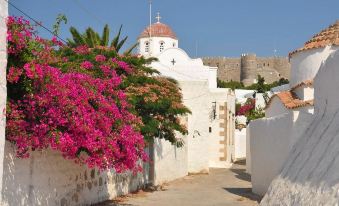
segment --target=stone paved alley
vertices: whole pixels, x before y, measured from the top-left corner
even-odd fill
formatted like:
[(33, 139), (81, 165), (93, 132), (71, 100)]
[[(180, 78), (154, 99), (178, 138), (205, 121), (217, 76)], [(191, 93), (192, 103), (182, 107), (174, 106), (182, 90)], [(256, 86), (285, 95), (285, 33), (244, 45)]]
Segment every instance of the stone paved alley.
[(238, 164), (229, 169), (211, 169), (209, 175), (193, 175), (173, 181), (162, 187), (163, 191), (147, 192), (142, 191), (116, 200), (103, 203), (99, 206), (181, 206), (254, 206), (258, 205), (259, 197), (251, 193), (251, 189), (250, 176), (245, 173), (245, 168), (244, 164)]

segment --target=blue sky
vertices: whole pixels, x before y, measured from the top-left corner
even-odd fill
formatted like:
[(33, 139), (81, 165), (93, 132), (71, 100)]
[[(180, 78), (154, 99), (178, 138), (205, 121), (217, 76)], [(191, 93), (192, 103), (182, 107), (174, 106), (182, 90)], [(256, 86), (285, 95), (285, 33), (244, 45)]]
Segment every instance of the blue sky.
[[(339, 0), (333, 0), (211, 0), (207, 1), (201, 0), (153, 0), (153, 16), (159, 11), (162, 17), (162, 22), (170, 25), (179, 38), (179, 46), (188, 52), (190, 56), (196, 56), (196, 44), (198, 56), (238, 56), (242, 53), (256, 53), (260, 56), (272, 56), (275, 48), (278, 55), (285, 56), (291, 51), (300, 46), (313, 35), (339, 19)], [(147, 25), (149, 20), (148, 0), (9, 0), (14, 4), (34, 18), (42, 22), (47, 27), (51, 29), (56, 17), (60, 12), (68, 17), (68, 24), (62, 26), (61, 37), (65, 39), (70, 36), (68, 29), (72, 25), (82, 31), (89, 26), (101, 33), (104, 23), (108, 23), (113, 33), (117, 31), (120, 25), (123, 24), (123, 34), (130, 36), (126, 46), (133, 44), (138, 36)], [(11, 15), (22, 15), (10, 6), (9, 10)], [(48, 33), (40, 28), (40, 34), (45, 37), (49, 37)]]

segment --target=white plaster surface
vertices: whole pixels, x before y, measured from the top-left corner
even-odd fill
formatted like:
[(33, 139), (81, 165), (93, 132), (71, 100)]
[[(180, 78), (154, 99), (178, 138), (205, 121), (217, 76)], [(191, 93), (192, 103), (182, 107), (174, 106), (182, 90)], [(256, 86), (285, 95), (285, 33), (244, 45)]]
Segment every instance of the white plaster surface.
[(291, 149), (295, 142), (300, 136), (303, 131), (305, 131), (312, 118), (311, 114), (294, 111), (296, 112), (291, 112), (270, 118), (259, 119), (251, 122), (249, 125), (250, 132), (247, 138), (249, 139), (250, 145), (250, 162), (251, 167), (250, 172), (251, 172), (252, 190), (255, 194), (261, 195), (265, 194), (271, 182), (274, 178), (279, 173), (282, 166), (290, 152)]
[[(6, 100), (7, 96), (6, 81), (6, 72), (7, 62), (6, 39), (7, 33), (6, 22), (5, 20), (8, 15), (8, 5), (7, 1), (0, 1), (0, 165), (3, 165), (4, 156), (5, 138), (5, 130), (6, 120), (5, 116)], [(3, 167), (0, 167), (0, 191), (2, 190), (3, 176)], [(0, 203), (1, 201), (1, 195), (0, 197)]]
[(271, 98), (271, 102), (268, 108), (266, 108), (265, 113), (265, 117), (268, 118), (284, 114), (289, 112), (289, 111), (284, 105), (281, 101), (279, 97), (275, 96), (274, 96), (272, 100)]
[(318, 71), (321, 65), (327, 58), (330, 54), (339, 49), (339, 47), (337, 46), (328, 46), (323, 48), (313, 49), (297, 53), (292, 56), (290, 61), (291, 63), (291, 73), (290, 86), (292, 87), (303, 81), (307, 80), (311, 80), (314, 78)]
[[(151, 66), (159, 71), (161, 75), (173, 78), (180, 81), (203, 81), (208, 80), (208, 88), (217, 88), (217, 81), (216, 83), (217, 76), (217, 68), (213, 67), (205, 66), (204, 67), (203, 62), (200, 58), (196, 59), (191, 59), (183, 49), (177, 48), (169, 48), (155, 56), (159, 60), (152, 63)], [(175, 61), (173, 64), (173, 60)]]
[(249, 125), (247, 125), (246, 130), (246, 172), (250, 174), (251, 174), (251, 147), (250, 143), (251, 145), (250, 129)]
[(180, 81), (179, 84), (183, 94), (184, 99), (184, 104), (191, 110), (192, 114), (188, 115), (188, 143), (187, 141), (188, 149), (188, 172), (192, 173), (207, 172), (209, 171), (209, 138), (209, 134), (208, 132), (210, 123), (209, 118), (212, 104), (209, 100), (209, 90), (207, 86), (208, 82), (207, 81)]
[[(159, 185), (188, 175), (187, 142), (187, 138), (183, 136), (184, 143), (184, 147), (178, 148), (170, 143), (170, 142), (163, 139), (155, 139), (154, 154), (154, 184)], [(182, 135), (177, 134), (179, 138)]]
[(255, 100), (255, 107), (258, 108), (262, 108), (262, 109), (266, 107), (266, 103), (264, 98), (264, 94), (262, 93), (256, 93)]
[(44, 152), (33, 152), (30, 158), (26, 159), (16, 159), (13, 145), (6, 141), (3, 178), (2, 191), (3, 201), (1, 205), (18, 206), (34, 206), (38, 205), (51, 206), (88, 205), (115, 198), (116, 197), (134, 191), (143, 186), (148, 177), (147, 176), (148, 172), (135, 174), (129, 173), (120, 174), (118, 175), (112, 171), (104, 171), (100, 172), (96, 169), (89, 169), (85, 166), (81, 166), (76, 164), (72, 161), (64, 159), (59, 152), (48, 150)]
[(295, 89), (294, 91), (298, 97), (300, 99), (305, 101), (309, 100), (313, 100), (314, 98), (314, 90), (313, 86), (308, 86), (302, 85), (304, 86), (301, 86)]
[[(156, 56), (161, 53), (160, 48), (160, 43), (162, 42), (164, 43), (163, 47), (164, 49), (163, 51), (169, 48), (178, 48), (178, 40), (167, 37), (153, 37), (149, 38), (143, 38), (139, 39), (139, 53), (145, 56)], [(145, 51), (146, 43), (147, 41), (149, 44), (149, 48), (148, 52)]]
[(339, 199), (338, 193), (339, 189), (339, 132), (338, 128), (339, 120), (339, 100), (338, 96), (339, 86), (338, 82), (339, 78), (339, 52), (337, 51), (331, 55), (321, 67), (315, 78), (314, 86), (315, 90), (315, 113), (311, 124), (298, 141), (293, 148), (282, 170), (272, 183), (267, 193), (261, 203), (261, 205), (338, 205)]
[(246, 158), (246, 128), (244, 128), (240, 130), (238, 129), (235, 130), (235, 155), (234, 153), (235, 160), (241, 160)]

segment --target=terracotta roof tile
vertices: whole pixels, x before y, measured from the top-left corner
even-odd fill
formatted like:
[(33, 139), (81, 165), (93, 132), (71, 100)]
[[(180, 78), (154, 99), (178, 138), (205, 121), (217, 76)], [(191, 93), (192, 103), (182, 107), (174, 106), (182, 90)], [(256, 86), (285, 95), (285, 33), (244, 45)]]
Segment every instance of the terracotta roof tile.
[(289, 57), (290, 57), (294, 54), (303, 51), (313, 49), (325, 47), (329, 45), (335, 45), (339, 46), (339, 20), (338, 20), (333, 24), (331, 25), (327, 28), (323, 30), (319, 33), (313, 36), (310, 40), (305, 43), (303, 47), (289, 53)]
[(306, 80), (296, 85), (289, 90), (292, 91), (293, 91), (298, 88), (302, 86), (312, 86), (313, 84), (313, 80)]
[(294, 92), (290, 91), (283, 91), (272, 96), (267, 104), (265, 109), (267, 109), (269, 107), (273, 100), (273, 98), (278, 97), (281, 101), (284, 106), (288, 109), (293, 109), (306, 106), (313, 106), (313, 100), (308, 100), (306, 101), (298, 99), (298, 98)]
[[(169, 37), (175, 39), (177, 39), (176, 35), (173, 31), (168, 25), (158, 22), (151, 25), (151, 35), (154, 37)], [(141, 34), (139, 37), (139, 39), (141, 38), (145, 38), (149, 37), (150, 26), (148, 26)]]

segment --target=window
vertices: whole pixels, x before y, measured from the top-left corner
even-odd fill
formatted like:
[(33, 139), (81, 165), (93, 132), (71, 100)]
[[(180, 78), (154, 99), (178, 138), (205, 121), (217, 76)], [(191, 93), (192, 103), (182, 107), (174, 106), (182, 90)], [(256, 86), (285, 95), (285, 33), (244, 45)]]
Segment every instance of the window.
[(145, 52), (149, 52), (149, 42), (147, 40), (145, 43)]
[(177, 46), (176, 45), (175, 41), (173, 44), (173, 47)]
[(164, 44), (165, 44), (162, 40), (160, 43), (160, 51), (161, 53), (164, 49)]

